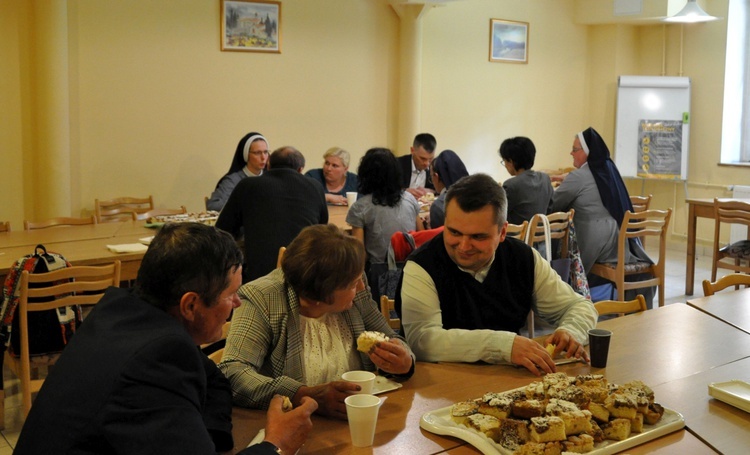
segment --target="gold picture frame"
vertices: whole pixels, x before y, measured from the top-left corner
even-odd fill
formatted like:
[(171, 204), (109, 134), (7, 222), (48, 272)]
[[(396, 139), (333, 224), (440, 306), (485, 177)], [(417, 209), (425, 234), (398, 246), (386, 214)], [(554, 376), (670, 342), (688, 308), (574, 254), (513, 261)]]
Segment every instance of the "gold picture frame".
[(281, 2), (272, 1), (220, 0), (221, 10), (221, 51), (230, 51), (259, 52), (272, 53), (281, 53)]
[(490, 19), (490, 43), (489, 62), (528, 63), (529, 29), (529, 23), (516, 21), (497, 19)]

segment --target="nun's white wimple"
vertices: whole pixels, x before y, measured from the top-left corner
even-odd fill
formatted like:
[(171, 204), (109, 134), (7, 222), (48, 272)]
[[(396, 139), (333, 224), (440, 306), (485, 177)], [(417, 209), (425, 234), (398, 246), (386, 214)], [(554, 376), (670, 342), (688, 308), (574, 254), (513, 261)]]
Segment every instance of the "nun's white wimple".
[(580, 143), (583, 150), (588, 157), (589, 154), (589, 149), (583, 135), (583, 131), (576, 134), (578, 138)]
[(266, 142), (267, 146), (268, 147), (269, 147), (268, 142), (264, 136), (258, 134), (250, 137), (246, 142), (244, 146), (243, 153), (243, 157), (246, 164), (248, 160), (248, 158), (249, 150), (252, 143), (257, 140), (260, 139)]

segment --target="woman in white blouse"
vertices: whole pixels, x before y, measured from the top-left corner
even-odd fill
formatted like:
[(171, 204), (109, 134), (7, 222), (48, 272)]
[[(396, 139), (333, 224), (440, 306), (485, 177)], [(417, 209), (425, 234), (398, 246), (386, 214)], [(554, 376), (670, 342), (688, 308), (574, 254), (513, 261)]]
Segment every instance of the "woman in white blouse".
[[(359, 390), (359, 385), (340, 380), (342, 373), (353, 370), (380, 370), (386, 374), (409, 378), (414, 372), (414, 356), (404, 339), (392, 330), (372, 299), (364, 278), (365, 251), (362, 243), (344, 233), (334, 225), (316, 225), (305, 228), (286, 250), (281, 267), (264, 277), (243, 285), (238, 292), (243, 304), (235, 311), (220, 367), (231, 383), (235, 405), (265, 409), (275, 394), (288, 396), (296, 407), (304, 396), (310, 396), (318, 402), (318, 413), (346, 420), (345, 397)], [(369, 354), (356, 351), (356, 339), (364, 331), (383, 332), (391, 340), (379, 343)]]

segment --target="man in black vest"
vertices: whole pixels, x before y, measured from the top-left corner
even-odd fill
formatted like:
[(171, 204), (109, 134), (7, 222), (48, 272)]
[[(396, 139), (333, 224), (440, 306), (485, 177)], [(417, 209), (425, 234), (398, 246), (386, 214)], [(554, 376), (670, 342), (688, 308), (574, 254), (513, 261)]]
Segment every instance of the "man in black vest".
[(436, 146), (436, 139), (432, 134), (426, 133), (421, 133), (415, 136), (412, 147), (410, 149), (410, 154), (398, 157), (401, 172), (402, 186), (406, 191), (410, 193), (417, 199), (429, 192), (434, 193), (435, 189), (431, 179), (429, 168), (433, 159)]
[[(525, 367), (537, 375), (556, 371), (553, 356), (563, 351), (569, 356), (589, 360), (583, 346), (588, 340), (587, 330), (596, 326), (597, 314), (591, 302), (574, 292), (536, 251), (517, 239), (506, 238), (507, 201), (504, 190), (487, 174), (475, 174), (461, 179), (450, 187), (446, 199), (445, 230), (411, 255), (405, 267), (397, 300), (407, 341), (420, 361), (454, 361), (499, 363), (508, 362)], [(542, 318), (558, 327), (545, 341), (556, 346), (552, 357), (539, 343), (517, 334), (532, 309)]]

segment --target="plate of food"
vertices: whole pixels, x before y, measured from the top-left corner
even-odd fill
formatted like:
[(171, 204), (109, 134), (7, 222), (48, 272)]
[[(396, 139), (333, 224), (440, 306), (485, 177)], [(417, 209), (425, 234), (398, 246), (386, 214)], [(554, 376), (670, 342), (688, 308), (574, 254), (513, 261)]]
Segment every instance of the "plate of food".
[(584, 375), (569, 377), (564, 373), (554, 373), (520, 388), (504, 392), (494, 392), (423, 414), (419, 427), (433, 433), (462, 439), (487, 455), (517, 455), (538, 453), (571, 452), (600, 455), (617, 453), (678, 430), (686, 425), (681, 413), (663, 407), (654, 401), (653, 390), (638, 380), (621, 385), (609, 384), (602, 375)]
[(375, 395), (386, 392), (398, 389), (402, 387), (401, 383), (397, 382), (383, 376), (378, 375), (375, 379), (372, 394)]
[(219, 216), (219, 212), (213, 211), (209, 211), (205, 212), (165, 215), (160, 215), (151, 217), (146, 220), (145, 228), (157, 228), (162, 226), (166, 223), (171, 222), (179, 223), (184, 222), (196, 222), (209, 225), (214, 225)]

